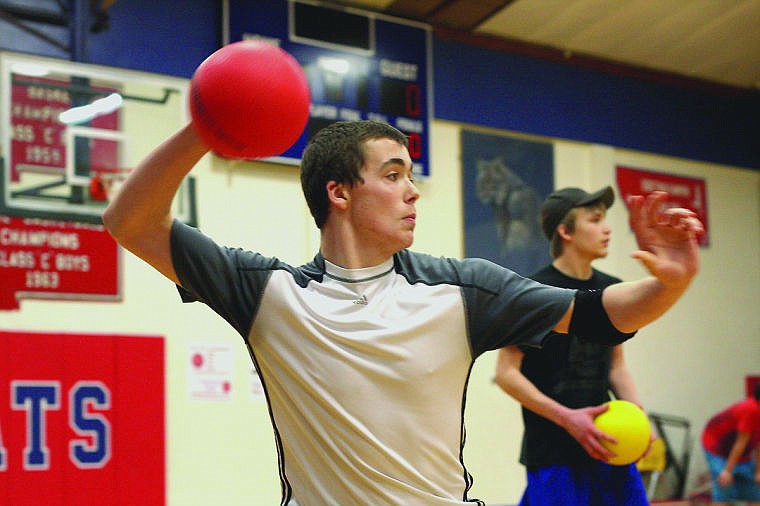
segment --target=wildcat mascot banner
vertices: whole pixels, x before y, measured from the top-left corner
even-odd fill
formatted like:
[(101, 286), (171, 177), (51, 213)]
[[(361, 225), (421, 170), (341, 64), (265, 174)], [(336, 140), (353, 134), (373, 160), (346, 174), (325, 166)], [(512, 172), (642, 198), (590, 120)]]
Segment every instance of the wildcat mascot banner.
[(540, 208), (543, 201), (553, 188), (554, 172), (554, 160), (553, 145), (549, 143), (465, 130), (461, 132), (463, 175), (463, 192), (465, 239), (465, 256), (485, 258), (527, 276), (550, 262), (549, 245), (541, 230), (540, 217)]

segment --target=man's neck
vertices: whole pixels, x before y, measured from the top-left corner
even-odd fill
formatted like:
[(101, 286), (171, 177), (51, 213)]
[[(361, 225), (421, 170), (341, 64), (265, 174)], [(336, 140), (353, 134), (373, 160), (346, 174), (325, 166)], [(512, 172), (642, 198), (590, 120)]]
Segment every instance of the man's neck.
[(395, 253), (382, 248), (369, 248), (365, 245), (360, 243), (354, 235), (345, 233), (341, 234), (333, 228), (326, 228), (322, 230), (320, 245), (320, 252), (324, 258), (335, 265), (347, 269), (355, 269), (371, 267), (382, 264)]
[(568, 253), (563, 253), (561, 256), (555, 259), (552, 265), (563, 274), (569, 277), (581, 280), (587, 280), (592, 277), (593, 271), (591, 261)]

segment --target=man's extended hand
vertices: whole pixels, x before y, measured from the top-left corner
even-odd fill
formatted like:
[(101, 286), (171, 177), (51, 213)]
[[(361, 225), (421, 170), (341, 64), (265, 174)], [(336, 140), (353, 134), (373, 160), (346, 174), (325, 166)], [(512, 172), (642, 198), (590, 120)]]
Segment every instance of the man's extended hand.
[(682, 208), (662, 209), (669, 195), (664, 192), (654, 192), (646, 197), (640, 196), (631, 196), (628, 200), (630, 214), (629, 221), (640, 250), (632, 253), (632, 257), (638, 259), (652, 275), (659, 279), (664, 285), (672, 287), (683, 287), (689, 283), (699, 269), (699, 255), (696, 237), (704, 232), (704, 226), (693, 211)]

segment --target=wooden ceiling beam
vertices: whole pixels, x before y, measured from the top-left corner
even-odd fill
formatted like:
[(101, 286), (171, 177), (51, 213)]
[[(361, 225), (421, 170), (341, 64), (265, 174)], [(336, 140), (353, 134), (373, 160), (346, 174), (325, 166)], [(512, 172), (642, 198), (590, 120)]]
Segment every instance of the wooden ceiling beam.
[(437, 10), (442, 4), (447, 3), (446, 0), (395, 0), (387, 7), (386, 12), (390, 15), (411, 19), (418, 21), (426, 22), (429, 15)]
[(469, 0), (396, 0), (387, 6), (385, 12), (391, 15), (435, 25), (464, 30), (473, 30), (491, 16), (511, 3), (516, 0), (480, 0), (476, 2)]
[(515, 0), (481, 0), (478, 2), (474, 2), (467, 0), (454, 0), (452, 1), (444, 2), (432, 13), (428, 17), (425, 21), (431, 24), (464, 30), (473, 30), (493, 15), (514, 1)]

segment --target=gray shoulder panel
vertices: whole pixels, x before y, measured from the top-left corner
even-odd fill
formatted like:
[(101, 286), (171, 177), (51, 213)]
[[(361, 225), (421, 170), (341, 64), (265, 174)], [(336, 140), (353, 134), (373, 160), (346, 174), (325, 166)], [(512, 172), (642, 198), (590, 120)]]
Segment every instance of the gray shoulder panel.
[(287, 270), (300, 286), (306, 286), (311, 279), (321, 280), (322, 273), (316, 261), (297, 269), (277, 259), (248, 251), (220, 246), (196, 229), (177, 221), (172, 225), (171, 246), (173, 265), (181, 284), (182, 301), (201, 301), (210, 307), (227, 321), (245, 338), (248, 334), (263, 291), (273, 270)]
[(465, 259), (439, 258), (424, 254), (402, 251), (396, 255), (396, 270), (412, 283), (440, 284), (444, 283), (458, 286), (462, 293), (467, 319), (468, 336), (475, 356), (507, 345), (518, 344), (540, 346), (544, 338), (562, 317), (572, 301), (575, 291), (543, 285), (518, 275), (510, 270), (483, 259)]

